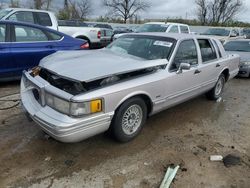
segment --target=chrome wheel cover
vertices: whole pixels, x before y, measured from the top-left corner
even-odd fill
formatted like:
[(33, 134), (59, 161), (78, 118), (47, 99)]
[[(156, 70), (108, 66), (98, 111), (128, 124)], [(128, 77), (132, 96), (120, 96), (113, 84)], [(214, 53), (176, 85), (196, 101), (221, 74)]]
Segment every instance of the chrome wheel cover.
[(125, 134), (130, 135), (134, 134), (138, 129), (141, 125), (143, 117), (143, 111), (141, 107), (139, 105), (135, 104), (135, 105), (130, 106), (125, 112), (123, 115), (122, 120), (122, 130), (123, 130)]
[(224, 82), (222, 78), (220, 78), (217, 83), (215, 89), (215, 95), (217, 96), (221, 94), (223, 88)]

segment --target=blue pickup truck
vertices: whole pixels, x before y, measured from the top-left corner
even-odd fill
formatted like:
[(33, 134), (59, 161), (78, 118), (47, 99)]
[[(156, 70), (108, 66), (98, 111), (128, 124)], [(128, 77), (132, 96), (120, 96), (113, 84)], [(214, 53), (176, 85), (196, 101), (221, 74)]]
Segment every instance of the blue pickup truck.
[(88, 44), (85, 40), (76, 39), (64, 34), (54, 30), (42, 26), (26, 23), (17, 22), (9, 21), (0, 21), (0, 81), (7, 81), (12, 80), (19, 79), (23, 70), (26, 70), (38, 65), (40, 60), (45, 57), (57, 51), (62, 50), (79, 50), (88, 48)]

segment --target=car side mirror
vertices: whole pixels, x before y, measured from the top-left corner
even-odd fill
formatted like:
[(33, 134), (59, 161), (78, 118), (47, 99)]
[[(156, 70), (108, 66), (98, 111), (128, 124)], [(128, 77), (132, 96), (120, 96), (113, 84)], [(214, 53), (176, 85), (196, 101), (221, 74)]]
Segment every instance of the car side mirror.
[(191, 66), (189, 63), (181, 63), (176, 73), (179, 74), (180, 74), (184, 71), (182, 70), (190, 70)]

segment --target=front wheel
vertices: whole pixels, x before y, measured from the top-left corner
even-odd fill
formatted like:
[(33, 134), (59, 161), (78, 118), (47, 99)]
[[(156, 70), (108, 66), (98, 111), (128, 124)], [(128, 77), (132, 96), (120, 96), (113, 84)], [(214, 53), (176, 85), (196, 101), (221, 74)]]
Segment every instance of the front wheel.
[(221, 74), (213, 89), (210, 90), (206, 95), (209, 99), (214, 100), (216, 100), (220, 98), (222, 94), (224, 88), (225, 82), (226, 81), (225, 78), (224, 74)]
[(121, 142), (127, 142), (135, 138), (140, 132), (143, 126), (146, 121), (147, 115), (147, 107), (145, 103), (142, 98), (136, 97), (130, 99), (126, 101), (118, 108), (112, 121), (111, 129), (112, 133), (116, 140), (120, 141)]

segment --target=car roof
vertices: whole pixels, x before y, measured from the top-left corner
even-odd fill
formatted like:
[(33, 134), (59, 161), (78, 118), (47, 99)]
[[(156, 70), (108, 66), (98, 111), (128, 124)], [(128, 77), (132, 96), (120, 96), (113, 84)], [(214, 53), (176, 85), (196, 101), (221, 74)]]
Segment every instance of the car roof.
[(24, 11), (37, 12), (41, 12), (52, 13), (50, 11), (42, 10), (31, 9), (23, 8), (7, 8), (4, 10), (18, 11), (16, 10), (20, 11)]
[(0, 24), (9, 24), (20, 25), (30, 27), (28, 26), (33, 27), (40, 29), (47, 30), (47, 31), (55, 33), (60, 35), (67, 36), (69, 36), (65, 34), (55, 30), (51, 29), (47, 27), (36, 24), (35, 24), (24, 22), (11, 21), (7, 20), (0, 20)]
[(148, 22), (144, 24), (153, 24), (158, 25), (156, 24), (167, 25), (176, 25), (185, 26), (189, 26), (186, 24), (179, 23), (169, 22)]
[(225, 43), (232, 42), (250, 42), (250, 39), (236, 39), (234, 40), (230, 40)]
[(184, 34), (174, 33), (158, 32), (147, 32), (143, 33), (129, 33), (124, 35), (139, 35), (160, 37), (172, 38), (176, 40), (194, 39), (215, 39), (212, 37), (199, 35), (191, 34)]

